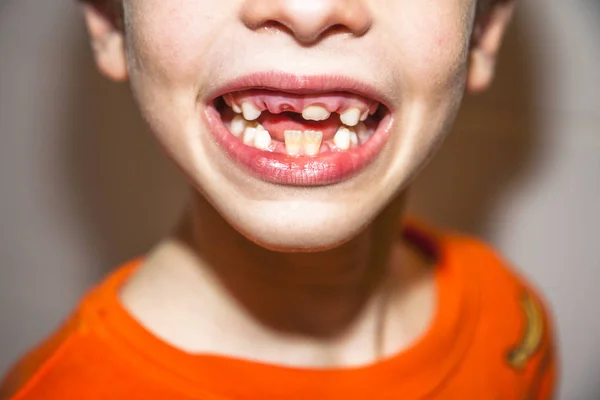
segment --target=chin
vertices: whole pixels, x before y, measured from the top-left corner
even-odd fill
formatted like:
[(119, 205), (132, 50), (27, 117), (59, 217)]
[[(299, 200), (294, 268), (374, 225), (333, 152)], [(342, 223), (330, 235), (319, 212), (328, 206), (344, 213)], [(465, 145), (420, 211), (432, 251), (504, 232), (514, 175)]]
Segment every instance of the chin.
[(356, 213), (352, 218), (348, 218), (348, 210), (341, 206), (336, 209), (329, 204), (314, 205), (316, 204), (297, 202), (289, 202), (278, 206), (271, 204), (263, 209), (254, 209), (251, 213), (240, 210), (235, 219), (226, 217), (234, 229), (251, 241), (269, 250), (284, 252), (311, 252), (324, 251), (340, 246), (356, 237), (375, 216), (373, 212), (363, 216)]

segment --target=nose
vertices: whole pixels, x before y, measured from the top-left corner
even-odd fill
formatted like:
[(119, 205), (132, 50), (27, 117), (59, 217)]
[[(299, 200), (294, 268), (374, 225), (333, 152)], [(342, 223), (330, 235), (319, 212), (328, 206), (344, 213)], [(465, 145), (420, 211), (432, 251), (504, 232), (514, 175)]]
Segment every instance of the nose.
[(268, 27), (276, 27), (290, 33), (299, 42), (305, 45), (315, 43), (324, 37), (328, 32), (347, 33), (358, 37), (364, 35), (370, 28), (372, 24), (372, 18), (363, 0), (246, 0), (242, 8), (241, 17), (245, 25), (251, 29), (255, 30)]

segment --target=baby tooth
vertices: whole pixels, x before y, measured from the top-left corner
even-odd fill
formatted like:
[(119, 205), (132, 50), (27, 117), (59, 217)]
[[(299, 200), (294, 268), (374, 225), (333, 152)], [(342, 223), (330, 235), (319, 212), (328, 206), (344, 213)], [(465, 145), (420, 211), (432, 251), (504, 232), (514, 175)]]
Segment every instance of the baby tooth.
[(251, 127), (247, 127), (244, 132), (243, 135), (243, 143), (246, 145), (251, 146), (254, 144), (254, 140), (256, 136), (257, 132), (257, 128)]
[(330, 112), (325, 109), (324, 107), (316, 105), (307, 106), (303, 111), (302, 115), (305, 120), (322, 121), (328, 119), (330, 116)]
[(295, 130), (285, 130), (284, 133), (285, 144), (288, 155), (301, 155), (302, 151), (303, 132)]
[(342, 123), (345, 125), (350, 126), (356, 126), (359, 122), (361, 115), (361, 111), (357, 108), (352, 108), (343, 113), (340, 118)]
[(236, 115), (231, 122), (230, 126), (230, 130), (231, 132), (234, 136), (238, 137), (243, 133), (246, 128), (246, 121), (242, 116), (238, 115)]
[(317, 155), (319, 153), (322, 141), (323, 133), (320, 131), (315, 131), (309, 130), (303, 132), (302, 140), (303, 146), (304, 154), (311, 156)]
[(350, 141), (352, 145), (357, 146), (358, 144), (358, 137), (356, 133), (351, 131), (350, 136)]
[(232, 108), (235, 113), (239, 114), (242, 112), (240, 107), (235, 102), (235, 100), (231, 94), (225, 94), (223, 97), (224, 100), (227, 105), (231, 108)]
[(256, 129), (256, 134), (255, 134), (253, 143), (256, 148), (263, 150), (267, 150), (269, 147), (271, 143), (271, 137), (269, 132), (262, 127), (262, 125), (258, 125)]
[(369, 110), (367, 110), (361, 115), (360, 120), (362, 122), (366, 121), (369, 115)]
[(351, 132), (348, 128), (344, 127), (340, 127), (334, 137), (334, 143), (337, 148), (341, 150), (347, 150), (350, 148), (351, 138)]
[(378, 109), (379, 107), (379, 103), (375, 102), (377, 103), (373, 103), (370, 107), (369, 112), (370, 115), (374, 115)]
[(360, 144), (364, 144), (370, 137), (367, 126), (363, 123), (359, 123), (355, 129), (359, 140)]
[(261, 114), (261, 111), (257, 109), (254, 105), (248, 102), (244, 102), (242, 105), (242, 111), (244, 118), (248, 121), (253, 121), (259, 118)]

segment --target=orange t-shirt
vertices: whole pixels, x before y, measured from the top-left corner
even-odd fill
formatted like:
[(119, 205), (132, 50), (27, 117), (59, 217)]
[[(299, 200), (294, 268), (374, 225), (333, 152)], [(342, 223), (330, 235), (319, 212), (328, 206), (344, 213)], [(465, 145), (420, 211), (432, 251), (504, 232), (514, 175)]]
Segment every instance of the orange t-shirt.
[(411, 347), (394, 356), (369, 366), (341, 369), (316, 369), (284, 367), (214, 355), (188, 354), (170, 346), (146, 330), (120, 306), (117, 295), (119, 288), (139, 265), (139, 259), (122, 267), (86, 297), (72, 317), (55, 334), (16, 365), (0, 387), (0, 400), (102, 400), (141, 399), (146, 400), (303, 399), (478, 399), (550, 399), (555, 385), (556, 361), (548, 318), (538, 296), (485, 245), (466, 237), (411, 228), (405, 232), (414, 243), (436, 254), (436, 280), (438, 292), (438, 307), (433, 320), (425, 334)]

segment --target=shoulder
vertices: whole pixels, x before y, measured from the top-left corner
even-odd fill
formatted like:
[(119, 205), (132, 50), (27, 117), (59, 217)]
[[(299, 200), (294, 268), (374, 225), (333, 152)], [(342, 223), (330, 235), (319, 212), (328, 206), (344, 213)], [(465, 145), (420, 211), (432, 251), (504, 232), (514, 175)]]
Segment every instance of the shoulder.
[(2, 380), (0, 384), (0, 400), (5, 400), (21, 398), (27, 398), (26, 393), (28, 392), (48, 375), (49, 371), (61, 363), (65, 355), (74, 346), (78, 339), (85, 330), (77, 313), (72, 316), (53, 334), (19, 360)]
[[(47, 400), (81, 398), (94, 399), (113, 398), (115, 387), (120, 390), (128, 389), (128, 385), (133, 384), (133, 375), (131, 366), (127, 359), (121, 356), (122, 351), (112, 341), (105, 322), (106, 312), (102, 306), (108, 280), (124, 273), (117, 271), (85, 297), (71, 316), (53, 334), (23, 357), (0, 382), (0, 400), (33, 400), (42, 399)], [(113, 382), (122, 382), (117, 385)]]
[(56, 400), (84, 398), (90, 400), (129, 398), (127, 394), (141, 394), (141, 388), (152, 387), (152, 382), (131, 365), (131, 360), (121, 356), (121, 350), (103, 337), (103, 333), (98, 326), (89, 326), (82, 316), (77, 314), (50, 338), (19, 361), (0, 386), (0, 400)]
[(489, 245), (475, 238), (458, 234), (450, 234), (446, 239), (467, 272), (473, 275), (479, 294), (479, 319), (477, 331), (473, 346), (474, 350), (488, 360), (497, 360), (497, 365), (490, 361), (489, 365), (491, 369), (511, 376), (520, 382), (530, 399), (547, 399), (551, 397), (556, 378), (557, 360), (555, 346), (555, 337), (551, 313), (547, 302), (538, 288), (533, 284), (516, 268)]

